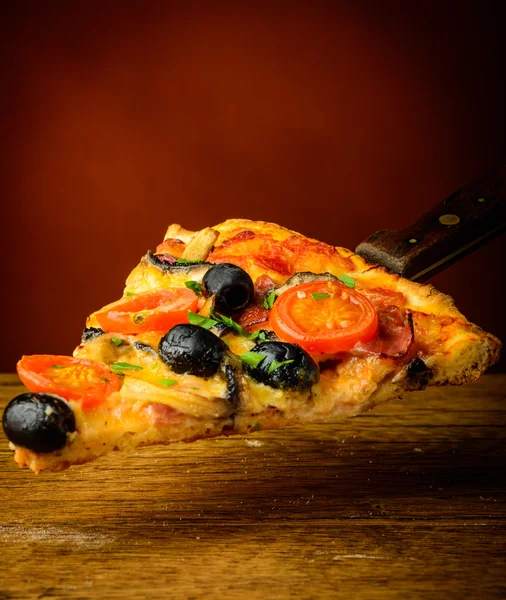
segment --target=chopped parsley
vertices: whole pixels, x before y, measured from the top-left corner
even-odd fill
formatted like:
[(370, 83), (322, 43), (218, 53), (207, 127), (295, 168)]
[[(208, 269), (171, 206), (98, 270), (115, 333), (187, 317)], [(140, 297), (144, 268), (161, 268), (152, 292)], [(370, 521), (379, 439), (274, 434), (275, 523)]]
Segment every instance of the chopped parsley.
[(103, 377), (100, 379), (104, 382), (109, 382), (109, 379), (105, 377)]
[(210, 311), (211, 316), (218, 322), (225, 324), (238, 334), (243, 336), (253, 341), (259, 339), (262, 341), (266, 341), (265, 334), (263, 331), (259, 330), (250, 334), (240, 325), (235, 321), (229, 317), (224, 315), (217, 315), (212, 308)]
[(210, 329), (219, 322), (218, 321), (204, 316), (196, 313), (192, 311), (188, 311), (188, 319), (189, 323), (200, 326), (206, 329)]
[(213, 318), (216, 322), (220, 322), (226, 325), (240, 335), (249, 336), (249, 335), (239, 324), (229, 317), (222, 315), (217, 315), (212, 308), (210, 309), (210, 313)]
[(289, 359), (291, 360), (287, 360), (279, 362), (275, 360), (273, 360), (269, 366), (268, 370), (268, 374), (270, 374), (274, 371), (276, 370), (280, 367), (294, 362), (294, 359)]
[(319, 301), (329, 297), (331, 295), (325, 292), (312, 292), (311, 295), (315, 300)]
[(61, 369), (66, 368), (64, 365), (60, 365), (54, 364), (49, 368), (57, 369)]
[(355, 280), (351, 277), (348, 275), (344, 274), (339, 277), (339, 280), (345, 285), (350, 288), (354, 288), (356, 284)]
[(126, 296), (135, 296), (136, 294), (132, 292), (128, 291), (127, 293), (126, 291)]
[(124, 342), (125, 341), (119, 338), (113, 337), (112, 336), (111, 341), (117, 346), (119, 346), (123, 344)]
[(124, 375), (123, 371), (128, 370), (141, 370), (144, 368), (142, 367), (137, 365), (133, 365), (129, 363), (123, 362), (118, 362), (111, 365), (110, 366), (111, 370), (119, 375)]
[(173, 379), (165, 379), (165, 378), (159, 380), (159, 383), (164, 386), (167, 387), (174, 385), (178, 383), (178, 381)]
[(190, 280), (191, 281), (186, 281), (185, 284), (186, 288), (187, 288), (193, 291), (197, 296), (202, 295), (202, 288), (201, 284), (196, 281)]
[(267, 341), (266, 334), (267, 333), (263, 330), (258, 330), (248, 335), (249, 339), (253, 341), (258, 340), (262, 341), (263, 342)]
[(177, 264), (198, 264), (202, 262), (203, 261), (197, 260), (191, 260), (180, 257), (176, 261)]
[(263, 300), (262, 306), (266, 309), (271, 309), (276, 299), (276, 294), (274, 290), (273, 292)]
[(261, 429), (261, 425), (258, 423), (254, 424), (251, 428), (253, 430), (259, 430)]
[(266, 358), (266, 355), (264, 354), (249, 351), (239, 355), (240, 360), (255, 368)]
[[(250, 334), (244, 328), (231, 318), (225, 315), (216, 314), (211, 307), (210, 312), (211, 318), (199, 314), (192, 311), (188, 311), (188, 319), (189, 323), (200, 326), (206, 329), (210, 329), (219, 323), (224, 324), (238, 334), (243, 336), (253, 341), (258, 340), (263, 342), (266, 341), (265, 332), (261, 330), (256, 331)], [(224, 339), (223, 341), (229, 345)]]

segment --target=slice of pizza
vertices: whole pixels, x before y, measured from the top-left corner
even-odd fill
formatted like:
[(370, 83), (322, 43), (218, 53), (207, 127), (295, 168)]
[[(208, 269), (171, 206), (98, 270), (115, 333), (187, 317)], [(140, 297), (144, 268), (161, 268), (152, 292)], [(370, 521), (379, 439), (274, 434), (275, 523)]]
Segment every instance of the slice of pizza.
[(251, 432), (299, 423), (325, 422), (362, 413), (409, 390), (419, 390), (429, 385), (459, 385), (474, 380), (498, 358), (500, 341), (465, 319), (450, 298), (429, 285), (418, 284), (371, 265), (349, 250), (324, 244), (274, 224), (236, 219), (194, 233), (171, 224), (162, 244), (145, 255), (128, 277), (122, 298), (91, 314), (74, 356), (24, 356), (17, 365), (20, 378), (30, 391), (12, 400), (3, 414), (3, 427), (14, 451), (16, 462), (35, 471), (56, 470), (94, 459), (112, 450), (127, 450), (140, 446)]

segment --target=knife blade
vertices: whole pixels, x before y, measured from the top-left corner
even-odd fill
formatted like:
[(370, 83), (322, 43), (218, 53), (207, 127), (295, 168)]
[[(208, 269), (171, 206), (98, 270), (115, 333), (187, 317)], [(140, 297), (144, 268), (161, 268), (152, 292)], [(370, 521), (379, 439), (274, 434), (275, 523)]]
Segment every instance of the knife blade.
[(490, 172), (458, 190), (427, 212), (409, 227), (399, 230), (379, 230), (358, 245), (355, 251), (369, 263), (385, 267), (390, 271), (412, 280), (423, 281), (451, 265), (457, 260), (473, 251), (498, 235), (506, 231), (506, 164), (500, 168)]

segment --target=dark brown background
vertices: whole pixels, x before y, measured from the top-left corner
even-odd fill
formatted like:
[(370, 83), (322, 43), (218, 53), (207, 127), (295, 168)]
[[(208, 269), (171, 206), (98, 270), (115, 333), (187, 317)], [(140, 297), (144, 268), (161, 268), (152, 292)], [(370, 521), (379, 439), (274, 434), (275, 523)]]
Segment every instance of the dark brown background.
[[(126, 276), (144, 251), (157, 245), (171, 221), (195, 229), (232, 217), (272, 220), (322, 240), (351, 248), (376, 229), (406, 226), (432, 205), (505, 158), (504, 22), (497, 3), (459, 1), (448, 3), (287, 3), (268, 7), (254, 3), (180, 3), (146, 2), (29, 2), (3, 3), (2, 42), (6, 61), (1, 102), (3, 127), (2, 232), (3, 306), (1, 371), (11, 371), (21, 353), (70, 353), (78, 341), (86, 314), (119, 296)], [(432, 280), (434, 284), (452, 295), (467, 317), (506, 339), (503, 286), (506, 241), (502, 237)]]

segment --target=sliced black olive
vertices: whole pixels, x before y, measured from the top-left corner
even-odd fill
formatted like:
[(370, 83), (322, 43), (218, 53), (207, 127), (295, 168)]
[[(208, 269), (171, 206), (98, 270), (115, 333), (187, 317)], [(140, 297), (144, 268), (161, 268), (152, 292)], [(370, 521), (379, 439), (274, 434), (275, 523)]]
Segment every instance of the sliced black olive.
[(156, 352), (150, 345), (140, 342), (136, 341), (133, 345), (136, 349), (146, 353), (149, 354), (155, 358), (157, 357), (157, 353)]
[(2, 420), (3, 429), (7, 438), (15, 445), (26, 448), (38, 453), (46, 453), (61, 449), (65, 446), (68, 432), (74, 432), (76, 428), (75, 418), (72, 410), (64, 399), (56, 395), (43, 393), (23, 393), (11, 400), (5, 409)]
[(406, 367), (407, 374), (412, 383), (418, 386), (425, 386), (429, 383), (431, 376), (431, 371), (422, 358), (416, 357), (410, 361)]
[(215, 308), (219, 311), (227, 314), (235, 312), (244, 308), (250, 303), (254, 295), (254, 287), (253, 282), (248, 273), (241, 268), (235, 265), (227, 263), (220, 263), (210, 268), (203, 277), (202, 284), (202, 289), (204, 296), (208, 297), (215, 294)]
[(175, 372), (179, 374), (187, 373), (202, 377), (210, 377), (215, 374), (221, 364), (226, 346), (223, 341), (209, 331), (196, 325), (188, 324), (181, 324), (175, 326), (161, 338), (158, 349), (160, 357)]
[(212, 332), (220, 338), (221, 338), (228, 333), (232, 331), (233, 331), (232, 328), (225, 324), (221, 322), (217, 322), (211, 329)]
[(84, 329), (82, 336), (81, 341), (83, 344), (91, 341), (104, 334), (104, 331), (100, 328), (92, 327), (88, 327)]
[(152, 253), (152, 251), (148, 251), (145, 260), (150, 264), (154, 266), (164, 273), (182, 273), (187, 272), (197, 279), (203, 276), (206, 271), (212, 266), (211, 263), (205, 261), (185, 262), (178, 263), (175, 258), (167, 255), (157, 255)]
[(283, 342), (263, 342), (256, 345), (251, 351), (257, 354), (261, 354), (266, 357), (255, 367), (249, 364), (245, 365), (246, 372), (257, 381), (275, 388), (302, 390), (309, 388), (319, 380), (319, 370), (317, 365), (308, 353), (299, 346)]
[(428, 368), (425, 362), (420, 358), (416, 357), (408, 364), (406, 368), (408, 375), (413, 376), (426, 372)]
[(235, 367), (231, 365), (226, 365), (224, 369), (227, 383), (226, 399), (230, 402), (231, 406), (236, 410), (239, 405), (239, 386)]

